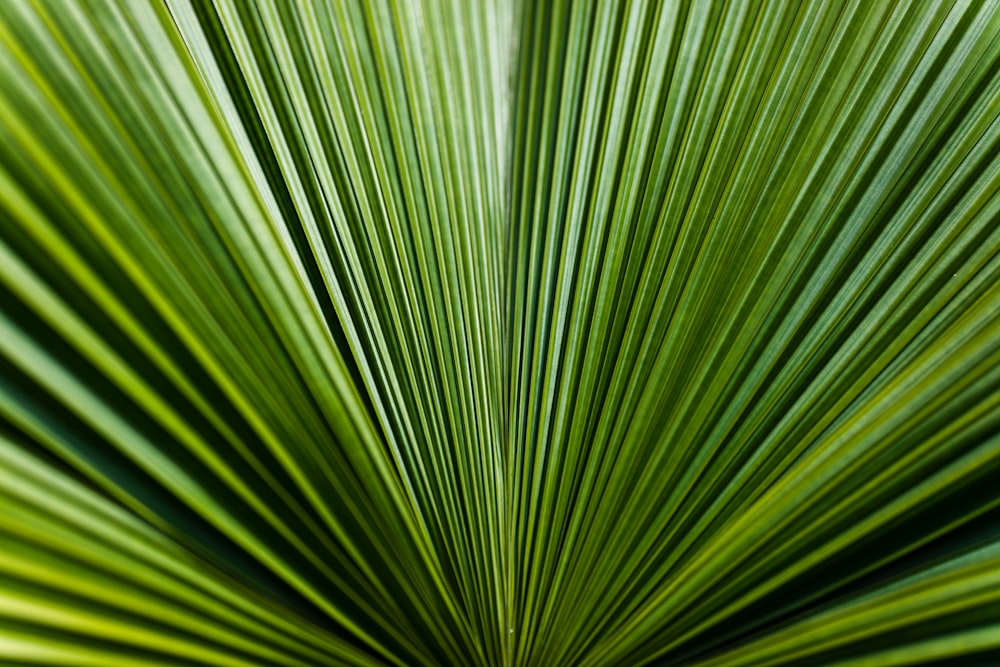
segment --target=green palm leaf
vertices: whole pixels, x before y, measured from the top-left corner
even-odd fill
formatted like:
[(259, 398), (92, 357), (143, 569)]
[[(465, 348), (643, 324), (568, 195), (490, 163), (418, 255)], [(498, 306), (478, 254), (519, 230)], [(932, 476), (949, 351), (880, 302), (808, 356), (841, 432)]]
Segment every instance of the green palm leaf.
[(16, 665), (814, 665), (993, 664), (1000, 655), (1000, 2), (744, 2), (440, 0), (12, 0), (0, 3), (0, 663)]

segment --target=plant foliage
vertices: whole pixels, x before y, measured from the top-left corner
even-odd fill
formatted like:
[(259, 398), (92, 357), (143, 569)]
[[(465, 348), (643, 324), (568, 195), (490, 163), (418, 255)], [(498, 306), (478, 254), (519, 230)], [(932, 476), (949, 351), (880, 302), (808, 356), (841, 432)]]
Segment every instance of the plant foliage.
[(1000, 659), (1000, 6), (998, 1), (824, 0), (818, 2), (675, 0), (9, 0), (0, 2), (0, 663), (15, 665), (494, 665), (498, 666), (996, 664)]

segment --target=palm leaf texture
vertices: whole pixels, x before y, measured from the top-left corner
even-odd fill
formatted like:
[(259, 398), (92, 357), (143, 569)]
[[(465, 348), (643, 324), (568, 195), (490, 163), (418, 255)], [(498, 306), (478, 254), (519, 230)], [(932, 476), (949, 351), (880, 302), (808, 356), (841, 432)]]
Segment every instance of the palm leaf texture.
[(14, 665), (522, 665), (527, 666), (1000, 664), (1000, 2), (957, 1), (458, 0), (8, 0), (0, 2), (0, 663)]

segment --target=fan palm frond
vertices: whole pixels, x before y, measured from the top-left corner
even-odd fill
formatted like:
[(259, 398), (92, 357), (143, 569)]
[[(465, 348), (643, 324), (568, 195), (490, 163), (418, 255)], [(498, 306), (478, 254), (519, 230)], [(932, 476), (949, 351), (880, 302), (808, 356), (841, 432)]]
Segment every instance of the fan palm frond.
[(991, 664), (1000, 650), (1000, 3), (837, 0), (814, 2), (419, 0), (12, 0), (0, 3), (0, 660), (6, 664), (96, 665), (818, 665)]

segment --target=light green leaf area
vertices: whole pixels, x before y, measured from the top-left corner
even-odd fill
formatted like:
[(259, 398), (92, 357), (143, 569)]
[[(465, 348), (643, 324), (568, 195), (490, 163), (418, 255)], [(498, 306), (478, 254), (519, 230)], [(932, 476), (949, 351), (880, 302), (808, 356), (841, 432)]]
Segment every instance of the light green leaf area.
[(535, 667), (1000, 664), (1000, 0), (776, 0), (0, 0), (0, 665), (119, 666), (379, 665)]

